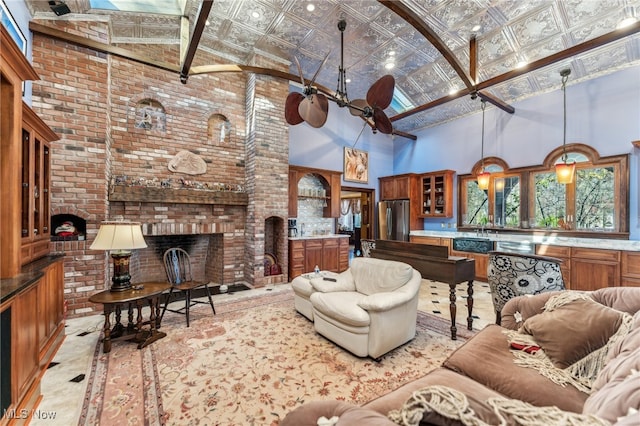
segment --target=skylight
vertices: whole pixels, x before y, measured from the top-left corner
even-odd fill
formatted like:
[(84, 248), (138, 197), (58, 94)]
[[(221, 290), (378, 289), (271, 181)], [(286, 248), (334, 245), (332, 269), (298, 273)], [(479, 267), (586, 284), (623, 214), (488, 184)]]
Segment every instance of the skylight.
[(415, 108), (415, 106), (401, 90), (395, 87), (394, 94), (392, 99), (391, 106), (397, 113), (401, 113), (408, 110)]
[(149, 13), (155, 14), (178, 15), (178, 16), (183, 15), (183, 13), (180, 0), (95, 0), (90, 0), (90, 5), (92, 9), (99, 9), (126, 12)]

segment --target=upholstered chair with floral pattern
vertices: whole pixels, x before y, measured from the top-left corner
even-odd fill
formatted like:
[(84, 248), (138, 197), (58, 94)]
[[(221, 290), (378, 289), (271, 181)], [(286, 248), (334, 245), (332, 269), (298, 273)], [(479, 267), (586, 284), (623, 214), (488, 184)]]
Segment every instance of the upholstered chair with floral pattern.
[(501, 312), (506, 302), (516, 296), (537, 294), (545, 292), (564, 290), (565, 288), (560, 266), (563, 260), (551, 257), (494, 251), (490, 251), (487, 272), (487, 277), (496, 314), (496, 324), (501, 325)]

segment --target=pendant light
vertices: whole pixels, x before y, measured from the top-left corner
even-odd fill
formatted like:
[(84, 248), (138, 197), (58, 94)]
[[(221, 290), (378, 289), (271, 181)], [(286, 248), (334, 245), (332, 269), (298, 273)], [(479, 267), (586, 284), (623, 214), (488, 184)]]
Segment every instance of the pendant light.
[(482, 125), (481, 148), (481, 167), (480, 172), (477, 176), (477, 182), (479, 189), (483, 190), (487, 190), (489, 187), (490, 177), (490, 173), (484, 169), (484, 135), (485, 119), (485, 115), (486, 101), (481, 99), (482, 119)]
[(563, 137), (563, 154), (560, 162), (555, 165), (557, 181), (561, 184), (568, 184), (572, 183), (574, 178), (576, 165), (575, 161), (571, 163), (567, 163), (566, 144), (566, 121), (567, 123), (566, 114), (566, 83), (571, 72), (571, 69), (565, 69), (559, 72), (562, 78), (562, 88), (564, 100)]

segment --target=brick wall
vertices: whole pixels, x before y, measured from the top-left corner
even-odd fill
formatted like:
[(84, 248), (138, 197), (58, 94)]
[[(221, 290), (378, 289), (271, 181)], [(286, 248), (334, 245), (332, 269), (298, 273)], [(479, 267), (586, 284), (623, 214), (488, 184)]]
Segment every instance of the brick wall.
[[(223, 257), (223, 272), (212, 268), (205, 274), (220, 274), (225, 283), (242, 282), (260, 287), (265, 284), (263, 265), (265, 246), (265, 223), (271, 217), (268, 247), (276, 249), (286, 259), (286, 235), (288, 160), (288, 132), (283, 113), (289, 83), (268, 77), (239, 73), (226, 73), (191, 76), (185, 86), (177, 74), (35, 34), (33, 40), (33, 65), (42, 79), (33, 83), (33, 108), (61, 138), (52, 144), (52, 214), (76, 214), (87, 221), (87, 241), (53, 243), (53, 250), (65, 252), (65, 297), (69, 305), (69, 317), (90, 314), (101, 308), (86, 301), (91, 294), (110, 287), (110, 259), (105, 253), (88, 250), (102, 220), (124, 218), (144, 222), (147, 235), (153, 234), (152, 229), (164, 229), (161, 234), (179, 234), (180, 230), (208, 227), (217, 243), (208, 246), (208, 256)], [(249, 194), (248, 207), (159, 203), (109, 202), (109, 184), (112, 178), (121, 175), (161, 180), (173, 177), (174, 183), (181, 177), (204, 182), (218, 182), (243, 186)], [(166, 111), (166, 127), (164, 131), (139, 129), (134, 126), (135, 109), (137, 102), (149, 98), (160, 102)], [(108, 42), (108, 23), (53, 20), (40, 23), (102, 42)], [(177, 175), (168, 170), (168, 163), (180, 149), (193, 152), (205, 160), (208, 172), (197, 176)], [(160, 61), (178, 63), (178, 45), (120, 45)], [(223, 114), (232, 124), (232, 136), (223, 143), (208, 138), (207, 121), (212, 114)], [(220, 63), (214, 55), (199, 50), (193, 65)], [(131, 265), (144, 268), (150, 263), (139, 253), (134, 253)], [(257, 58), (252, 65), (282, 67)]]

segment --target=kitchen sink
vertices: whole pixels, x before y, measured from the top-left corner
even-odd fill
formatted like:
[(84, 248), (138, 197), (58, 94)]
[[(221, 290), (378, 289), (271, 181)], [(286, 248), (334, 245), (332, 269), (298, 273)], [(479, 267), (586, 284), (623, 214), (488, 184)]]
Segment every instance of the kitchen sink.
[(453, 238), (453, 249), (457, 251), (471, 252), (478, 253), (487, 253), (494, 249), (494, 244), (492, 240), (485, 238), (459, 237), (461, 238)]

